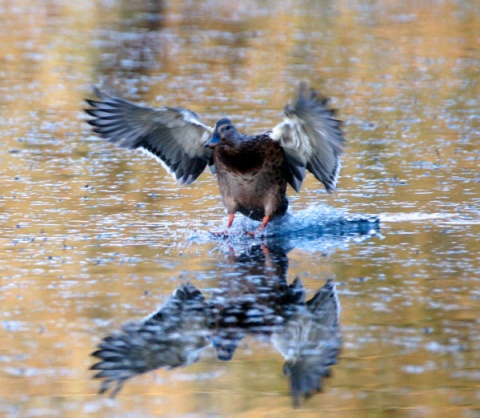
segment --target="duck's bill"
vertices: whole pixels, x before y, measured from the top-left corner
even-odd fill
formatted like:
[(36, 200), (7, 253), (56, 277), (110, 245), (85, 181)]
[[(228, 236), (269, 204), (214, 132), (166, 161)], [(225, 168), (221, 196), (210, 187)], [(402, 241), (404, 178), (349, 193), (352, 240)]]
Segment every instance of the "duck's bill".
[(214, 148), (219, 142), (220, 144), (220, 136), (216, 133), (214, 133), (212, 137), (205, 143), (205, 147)]

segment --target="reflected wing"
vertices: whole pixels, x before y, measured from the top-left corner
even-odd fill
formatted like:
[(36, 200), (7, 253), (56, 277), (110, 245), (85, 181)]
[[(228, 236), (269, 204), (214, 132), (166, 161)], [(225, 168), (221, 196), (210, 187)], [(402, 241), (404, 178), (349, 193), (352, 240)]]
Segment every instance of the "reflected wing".
[(335, 363), (341, 347), (341, 336), (339, 328), (339, 315), (340, 307), (333, 282), (330, 278), (321, 290), (317, 292), (312, 299), (298, 307), (283, 329), (273, 335), (272, 339), (275, 346), (282, 354), (286, 360), (284, 371), (289, 378), (292, 395), (296, 406), (301, 396), (309, 397), (313, 392), (321, 390), (321, 379), (330, 375), (330, 367)]
[(203, 124), (195, 113), (187, 109), (166, 107), (154, 109), (137, 105), (99, 90), (94, 89), (100, 100), (85, 100), (93, 108), (85, 109), (86, 113), (94, 118), (87, 121), (94, 127), (92, 131), (123, 148), (135, 149), (139, 148), (158, 158), (167, 170), (174, 175), (179, 182), (189, 184), (195, 181), (204, 170), (207, 164), (213, 167), (213, 151), (204, 146), (213, 132), (212, 128)]
[(317, 91), (309, 88), (306, 83), (301, 83), (293, 106), (287, 105), (284, 110), (285, 120), (274, 128), (271, 135), (273, 140), (278, 141), (285, 151), (289, 173), (288, 182), (298, 193), (300, 189), (305, 175), (305, 168), (311, 172), (325, 187), (329, 193), (334, 191), (341, 165), (339, 160), (345, 142), (341, 130), (341, 122), (335, 118), (335, 110), (328, 107), (328, 99), (319, 95)]
[(173, 368), (190, 364), (198, 361), (201, 352), (209, 343), (207, 331), (211, 320), (209, 310), (203, 296), (192, 284), (181, 286), (169, 299), (163, 307), (144, 321), (140, 323), (131, 323), (126, 325), (119, 331), (103, 339), (98, 348), (92, 355), (101, 360), (92, 366), (92, 370), (97, 370), (95, 378), (103, 378), (100, 394), (112, 389), (111, 396), (115, 396), (121, 388), (124, 381), (137, 375), (162, 367)]

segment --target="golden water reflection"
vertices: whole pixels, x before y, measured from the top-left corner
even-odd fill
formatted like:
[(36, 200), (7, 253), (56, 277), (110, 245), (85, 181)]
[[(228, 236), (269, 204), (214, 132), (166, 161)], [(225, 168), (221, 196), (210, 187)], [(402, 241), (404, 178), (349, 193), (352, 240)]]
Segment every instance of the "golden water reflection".
[(332, 278), (308, 300), (302, 283), (298, 277), (289, 286), (287, 277), (288, 261), (285, 249), (278, 245), (261, 244), (252, 246), (238, 256), (231, 252), (221, 286), (214, 292), (209, 300), (191, 283), (181, 284), (161, 308), (142, 321), (128, 323), (120, 330), (103, 338), (93, 355), (100, 360), (92, 367), (96, 372), (95, 378), (103, 379), (99, 393), (110, 392), (110, 396), (115, 397), (126, 382), (138, 375), (160, 368), (173, 369), (198, 362), (209, 346), (214, 346), (218, 360), (231, 361), (244, 338), (249, 334), (265, 340), (271, 340), (275, 348), (285, 359), (283, 371), (288, 380), (294, 406), (299, 408), (302, 398), (308, 399), (322, 388), (322, 381), (330, 376), (330, 367), (335, 364), (341, 345), (339, 318), (340, 306)]
[(369, 1), (192, 2), (188, 1), (70, 2), (24, 0), (0, 3), (0, 122), (1, 126), (0, 259), (1, 282), (0, 414), (7, 416), (128, 416), (155, 416), (188, 414), (282, 416), (293, 414), (280, 360), (260, 341), (247, 337), (233, 361), (214, 365), (207, 359), (188, 368), (137, 377), (135, 385), (125, 387), (114, 402), (96, 395), (97, 383), (91, 379), (89, 353), (98, 340), (125, 322), (150, 312), (186, 279), (202, 290), (219, 288), (226, 254), (217, 242), (205, 239), (206, 231), (217, 229), (225, 220), (214, 179), (206, 172), (194, 186), (179, 188), (157, 164), (140, 155), (119, 151), (95, 139), (84, 122), (82, 99), (90, 95), (90, 85), (106, 81), (126, 97), (154, 105), (186, 106), (199, 113), (207, 124), (228, 113), (243, 131), (254, 132), (273, 127), (299, 79), (306, 79), (331, 97), (339, 109), (349, 143), (337, 194), (332, 198), (319, 194), (316, 182), (309, 177), (300, 196), (292, 196), (292, 207), (299, 221), (325, 209), (380, 216), (381, 231), (367, 240), (295, 240), (289, 255), (289, 278), (300, 277), (306, 289), (319, 289), (328, 276), (335, 275), (342, 304), (343, 350), (325, 391), (301, 406), (304, 415), (349, 416), (398, 414), (404, 416), (475, 416), (479, 411), (479, 234), (479, 88), (478, 83), (480, 10), (476, 1), (373, 2)]

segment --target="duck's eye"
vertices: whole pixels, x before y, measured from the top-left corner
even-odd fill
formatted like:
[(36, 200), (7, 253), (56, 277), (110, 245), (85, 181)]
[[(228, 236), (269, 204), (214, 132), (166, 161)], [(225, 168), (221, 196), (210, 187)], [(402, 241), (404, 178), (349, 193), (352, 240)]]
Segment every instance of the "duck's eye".
[(228, 124), (225, 128), (226, 130), (230, 130), (231, 128)]

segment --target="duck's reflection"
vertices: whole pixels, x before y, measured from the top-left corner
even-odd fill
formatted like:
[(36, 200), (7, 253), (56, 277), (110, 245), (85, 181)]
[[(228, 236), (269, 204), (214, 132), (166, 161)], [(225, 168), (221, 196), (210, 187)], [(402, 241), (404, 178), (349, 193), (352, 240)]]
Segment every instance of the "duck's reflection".
[(111, 395), (115, 396), (121, 388), (124, 381), (139, 374), (163, 367), (168, 369), (190, 364), (199, 360), (201, 351), (210, 345), (214, 346), (219, 360), (231, 360), (240, 342), (248, 333), (269, 337), (276, 349), (285, 357), (284, 371), (289, 380), (294, 403), (297, 404), (302, 396), (306, 397), (321, 389), (322, 378), (329, 376), (329, 367), (335, 363), (341, 344), (341, 336), (339, 326), (339, 304), (333, 280), (329, 280), (308, 302), (302, 282), (297, 278), (289, 285), (287, 281), (288, 260), (284, 250), (277, 246), (254, 245), (240, 256), (230, 255), (221, 284), (208, 300), (191, 284), (182, 284), (159, 310), (140, 323), (129, 323), (117, 332), (105, 338), (93, 355), (101, 360), (91, 368), (98, 371), (95, 377), (104, 379), (100, 388), (101, 393), (111, 390)]

